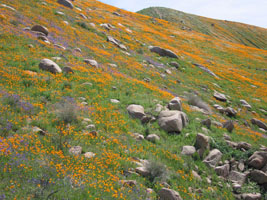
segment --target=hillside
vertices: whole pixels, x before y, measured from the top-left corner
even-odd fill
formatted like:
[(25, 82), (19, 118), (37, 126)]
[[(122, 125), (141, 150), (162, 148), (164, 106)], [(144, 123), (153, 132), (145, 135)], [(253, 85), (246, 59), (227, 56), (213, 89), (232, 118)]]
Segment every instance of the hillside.
[(186, 31), (194, 31), (214, 37), (220, 39), (229, 41), (234, 43), (238, 43), (247, 46), (259, 48), (263, 49), (267, 49), (267, 29), (245, 24), (223, 20), (217, 20), (186, 13), (172, 9), (168, 8), (160, 7), (150, 7), (137, 12), (138, 13), (165, 20), (171, 22), (176, 23), (179, 28)]
[(0, 178), (0, 199), (63, 199), (163, 199), (186, 200), (203, 199), (208, 200), (219, 199), (223, 200), (240, 199), (266, 199), (267, 155), (267, 79), (266, 74), (267, 50), (247, 46), (193, 31), (189, 32), (181, 30), (176, 24), (123, 10), (107, 5), (95, 0), (26, 0), (2, 0), (0, 4)]

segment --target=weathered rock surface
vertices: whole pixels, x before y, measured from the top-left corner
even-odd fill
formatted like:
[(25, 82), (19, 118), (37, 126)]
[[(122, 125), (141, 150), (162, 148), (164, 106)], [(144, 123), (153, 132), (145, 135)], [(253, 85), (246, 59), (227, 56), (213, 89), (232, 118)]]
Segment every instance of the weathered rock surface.
[(184, 127), (188, 125), (189, 121), (187, 115), (184, 113), (180, 111), (161, 111), (158, 118), (158, 123), (161, 128), (167, 132), (181, 132)]
[(39, 68), (42, 70), (48, 71), (55, 74), (57, 73), (61, 73), (62, 71), (61, 69), (56, 63), (49, 59), (45, 59), (41, 60), (41, 61), (39, 65)]

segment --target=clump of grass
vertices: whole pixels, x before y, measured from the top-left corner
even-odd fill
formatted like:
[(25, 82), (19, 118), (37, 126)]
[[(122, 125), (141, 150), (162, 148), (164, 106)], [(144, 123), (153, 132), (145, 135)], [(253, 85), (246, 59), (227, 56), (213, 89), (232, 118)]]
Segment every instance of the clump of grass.
[(208, 112), (209, 113), (213, 112), (212, 111), (209, 105), (202, 100), (201, 98), (196, 95), (192, 94), (190, 94), (188, 98), (188, 103), (191, 105), (195, 106), (204, 110)]
[(68, 98), (64, 98), (61, 102), (56, 105), (56, 112), (57, 120), (60, 124), (61, 123), (63, 122), (66, 126), (66, 124), (70, 124), (78, 122), (78, 110), (79, 110), (77, 106), (72, 98), (66, 97)]
[(148, 162), (145, 167), (149, 172), (149, 179), (152, 183), (159, 182), (163, 182), (167, 180), (168, 178), (168, 174), (167, 169), (165, 165), (158, 161), (153, 160), (149, 162)]

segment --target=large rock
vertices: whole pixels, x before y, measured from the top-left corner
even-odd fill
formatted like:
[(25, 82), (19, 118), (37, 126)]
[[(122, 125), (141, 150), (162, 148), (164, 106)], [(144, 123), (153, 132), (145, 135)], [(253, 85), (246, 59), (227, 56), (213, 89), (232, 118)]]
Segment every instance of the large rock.
[(40, 32), (46, 35), (47, 36), (49, 32), (47, 28), (45, 26), (39, 25), (35, 25), (31, 28), (31, 32), (32, 31)]
[(197, 150), (199, 155), (201, 156), (199, 157), (202, 157), (205, 151), (205, 150), (209, 149), (209, 139), (211, 139), (207, 136), (201, 133), (198, 133), (196, 137), (196, 141), (194, 146), (195, 146)]
[(72, 5), (71, 1), (67, 0), (58, 0), (57, 2), (62, 5), (66, 7), (71, 8), (71, 9), (74, 8), (73, 3)]
[(242, 199), (245, 200), (261, 200), (262, 199), (262, 195), (259, 193), (253, 194), (255, 193), (251, 194), (253, 193), (245, 193), (241, 195)]
[(179, 193), (173, 190), (166, 188), (162, 188), (158, 193), (158, 194), (160, 198), (160, 200), (182, 200), (182, 199), (179, 194)]
[(267, 183), (267, 174), (262, 171), (258, 170), (254, 170), (249, 173), (251, 174), (249, 174), (251, 179), (255, 182), (259, 184), (263, 184)]
[(266, 130), (267, 130), (267, 125), (263, 122), (257, 119), (253, 118), (252, 120), (251, 118), (251, 123), (258, 126), (258, 127), (263, 129)]
[(61, 73), (62, 71), (61, 69), (56, 63), (49, 59), (45, 59), (41, 60), (41, 61), (39, 65), (39, 68), (42, 70), (48, 71), (55, 74), (57, 73)]
[(175, 53), (170, 50), (161, 48), (161, 47), (154, 46), (150, 46), (149, 48), (151, 52), (153, 52), (159, 54), (161, 56), (169, 57), (174, 58), (178, 58), (178, 57)]
[(216, 174), (225, 178), (228, 177), (230, 170), (230, 165), (228, 164), (224, 164), (226, 165), (216, 167), (215, 170)]
[(249, 158), (247, 162), (249, 166), (254, 168), (256, 169), (260, 169), (264, 167), (267, 163), (267, 152), (265, 151), (257, 151), (255, 152), (254, 152), (252, 156)]
[(209, 166), (211, 167), (215, 167), (219, 161), (220, 161), (222, 157), (222, 153), (217, 149), (213, 149), (204, 160), (203, 162)]
[(187, 115), (184, 113), (180, 111), (161, 111), (158, 118), (158, 123), (161, 128), (167, 132), (181, 132), (184, 127), (188, 125), (189, 121)]
[(196, 151), (195, 147), (193, 146), (183, 146), (181, 154), (184, 155), (188, 155), (189, 156), (193, 155)]
[(243, 185), (245, 183), (247, 175), (243, 173), (236, 171), (232, 170), (234, 171), (231, 171), (228, 177), (229, 180), (234, 183), (239, 183), (237, 184)]
[(223, 94), (215, 91), (213, 96), (218, 100), (224, 102), (226, 102), (227, 101), (227, 97)]
[(131, 117), (141, 119), (145, 116), (144, 110), (143, 106), (139, 105), (132, 104), (128, 106), (127, 109), (128, 112)]
[(178, 97), (173, 98), (170, 102), (169, 101), (168, 108), (171, 110), (176, 110), (181, 111), (182, 109), (182, 103), (180, 98)]

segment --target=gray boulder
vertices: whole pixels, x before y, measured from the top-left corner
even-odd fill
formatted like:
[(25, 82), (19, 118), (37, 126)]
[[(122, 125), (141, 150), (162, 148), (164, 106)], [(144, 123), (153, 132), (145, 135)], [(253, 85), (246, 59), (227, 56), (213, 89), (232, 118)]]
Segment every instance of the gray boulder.
[(243, 185), (245, 183), (247, 175), (243, 173), (236, 171), (232, 170), (229, 175), (228, 178), (231, 182), (241, 184), (239, 185)]
[(193, 146), (183, 146), (181, 154), (184, 155), (188, 155), (189, 156), (193, 155), (196, 151), (195, 147)]
[(213, 96), (218, 100), (224, 102), (226, 102), (227, 101), (227, 97), (223, 94), (215, 91)]
[(35, 25), (31, 28), (31, 32), (32, 31), (40, 32), (46, 35), (47, 36), (49, 32), (47, 28), (45, 26), (39, 25)]
[(203, 162), (208, 166), (211, 167), (215, 167), (219, 161), (220, 161), (222, 157), (222, 153), (217, 149), (213, 149), (204, 160)]
[(147, 136), (146, 139), (151, 142), (155, 142), (160, 140), (160, 137), (158, 135), (154, 134), (151, 134)]
[(251, 118), (251, 123), (258, 126), (258, 127), (263, 129), (266, 130), (267, 130), (267, 125), (263, 122), (257, 119), (253, 118), (252, 120)]
[(55, 74), (57, 73), (61, 73), (62, 71), (61, 69), (56, 63), (49, 59), (43, 59), (39, 64), (39, 68), (42, 70), (48, 71)]
[(182, 103), (180, 98), (178, 97), (173, 98), (170, 102), (169, 101), (168, 108), (171, 110), (176, 110), (181, 111), (182, 109)]
[(158, 194), (160, 198), (160, 200), (182, 200), (182, 199), (178, 192), (167, 188), (162, 188), (158, 193)]
[(242, 199), (245, 200), (261, 200), (262, 199), (262, 195), (259, 193), (254, 193), (256, 194), (252, 193), (254, 194), (250, 193), (245, 193), (241, 195)]
[(162, 47), (154, 46), (150, 46), (149, 48), (151, 52), (153, 52), (159, 54), (161, 56), (174, 58), (178, 58), (178, 57), (175, 53), (170, 50), (161, 48)]
[(71, 8), (71, 9), (74, 8), (73, 3), (72, 5), (71, 1), (67, 0), (58, 0), (57, 2), (62, 5), (66, 7)]
[(230, 165), (228, 164), (224, 164), (226, 165), (216, 167), (215, 170), (216, 174), (225, 178), (228, 177), (230, 170)]
[(144, 110), (143, 106), (139, 105), (132, 104), (128, 106), (127, 109), (128, 112), (131, 117), (141, 119), (145, 116)]
[(180, 111), (171, 111), (165, 110), (167, 111), (161, 111), (158, 118), (158, 123), (161, 128), (167, 132), (181, 132), (184, 127), (187, 126), (189, 122), (188, 118), (186, 114)]
[(244, 100), (240, 100), (240, 102), (242, 106), (247, 108), (250, 109), (252, 108), (250, 104), (248, 104), (248, 102)]
[(254, 152), (252, 156), (249, 158), (247, 162), (249, 166), (254, 168), (256, 169), (260, 169), (264, 167), (267, 163), (267, 152), (265, 151), (257, 151), (255, 152)]
[(198, 133), (196, 137), (196, 141), (194, 146), (196, 147), (197, 151), (201, 158), (202, 157), (204, 153), (208, 148), (209, 150), (209, 142), (210, 138), (207, 136), (201, 133)]
[(85, 63), (98, 68), (98, 64), (97, 61), (90, 59), (84, 59), (84, 61)]
[(254, 170), (252, 171), (251, 171), (249, 175), (251, 179), (255, 182), (259, 184), (263, 184), (267, 183), (267, 174), (262, 171), (258, 170)]

